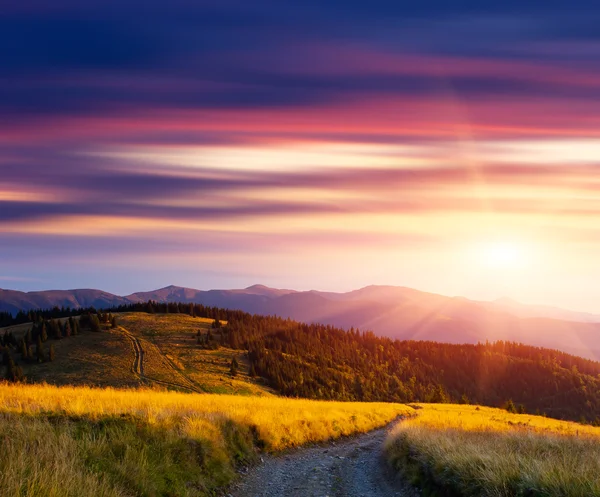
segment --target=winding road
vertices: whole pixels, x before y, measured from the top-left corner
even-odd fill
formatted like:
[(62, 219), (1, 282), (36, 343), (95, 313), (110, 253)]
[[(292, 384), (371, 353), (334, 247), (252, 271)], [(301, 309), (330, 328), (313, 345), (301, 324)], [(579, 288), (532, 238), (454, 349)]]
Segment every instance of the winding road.
[(388, 429), (379, 429), (360, 436), (349, 438), (323, 446), (299, 449), (285, 455), (266, 457), (264, 463), (251, 470), (232, 491), (232, 497), (371, 497), (414, 497), (417, 492), (398, 481), (392, 481), (382, 457), (382, 448)]

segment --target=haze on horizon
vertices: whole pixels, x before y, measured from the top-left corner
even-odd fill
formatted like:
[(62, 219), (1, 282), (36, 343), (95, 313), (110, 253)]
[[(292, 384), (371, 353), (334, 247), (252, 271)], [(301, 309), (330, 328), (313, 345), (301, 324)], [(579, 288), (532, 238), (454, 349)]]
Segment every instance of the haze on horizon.
[(507, 296), (519, 301), (600, 313), (600, 30), (600, 5), (590, 1), (578, 2), (577, 8), (511, 0), (490, 7), (472, 1), (407, 5), (396, 2), (187, 2), (58, 0), (50, 5), (39, 1), (3, 6), (0, 28), (2, 46), (0, 88), (0, 287), (22, 290), (97, 288), (123, 295), (173, 284), (203, 289), (245, 287), (258, 282), (275, 287), (345, 291), (373, 284), (401, 285), (437, 293), (487, 300)]

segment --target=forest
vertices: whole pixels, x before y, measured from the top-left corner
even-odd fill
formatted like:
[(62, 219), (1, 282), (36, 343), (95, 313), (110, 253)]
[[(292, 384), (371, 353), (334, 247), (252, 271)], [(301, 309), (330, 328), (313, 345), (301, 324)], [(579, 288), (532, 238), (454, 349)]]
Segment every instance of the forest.
[[(273, 388), (285, 396), (344, 401), (445, 402), (466, 403), (508, 407), (523, 412), (543, 414), (554, 417), (600, 424), (600, 363), (558, 351), (509, 342), (469, 344), (452, 344), (424, 341), (399, 341), (377, 336), (370, 331), (346, 330), (324, 325), (302, 323), (274, 316), (252, 315), (239, 311), (207, 307), (200, 304), (157, 303), (153, 301), (108, 309), (104, 312), (184, 313), (215, 320), (215, 329), (197, 343), (202, 347), (225, 346), (247, 352), (250, 365), (250, 375), (264, 378)], [(75, 311), (66, 308), (28, 313), (14, 317), (12, 322), (28, 320), (34, 323), (32, 342), (48, 327), (53, 331), (44, 333), (57, 338), (55, 325), (51, 324), (55, 318), (83, 314), (85, 326), (96, 327), (95, 309)], [(100, 313), (101, 320), (110, 322), (114, 317)]]

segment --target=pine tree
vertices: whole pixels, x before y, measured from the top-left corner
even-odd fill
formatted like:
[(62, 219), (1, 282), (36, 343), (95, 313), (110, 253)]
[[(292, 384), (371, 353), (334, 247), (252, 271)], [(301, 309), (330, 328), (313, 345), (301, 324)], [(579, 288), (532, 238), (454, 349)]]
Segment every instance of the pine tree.
[(255, 367), (253, 363), (251, 363), (249, 370), (249, 376), (253, 378), (257, 376)]
[(70, 337), (71, 335), (71, 328), (69, 322), (70, 321), (65, 321), (65, 323), (63, 329), (63, 336), (66, 337)]
[(232, 377), (233, 377), (237, 376), (238, 372), (239, 365), (238, 362), (235, 357), (234, 357), (231, 362), (230, 369), (230, 373)]
[(97, 315), (95, 314), (91, 314), (89, 322), (91, 331), (96, 332), (97, 332), (101, 331), (99, 319)]
[(46, 358), (41, 339), (42, 338), (38, 336), (36, 347), (35, 355), (38, 363), (39, 362), (40, 363), (45, 362)]
[(16, 365), (12, 357), (10, 357), (7, 365), (6, 378), (8, 381), (15, 382), (19, 382), (24, 380), (23, 372), (20, 366)]
[(513, 401), (511, 400), (513, 399), (509, 399), (506, 403), (505, 402), (504, 409), (511, 413), (516, 413), (517, 411), (517, 410)]

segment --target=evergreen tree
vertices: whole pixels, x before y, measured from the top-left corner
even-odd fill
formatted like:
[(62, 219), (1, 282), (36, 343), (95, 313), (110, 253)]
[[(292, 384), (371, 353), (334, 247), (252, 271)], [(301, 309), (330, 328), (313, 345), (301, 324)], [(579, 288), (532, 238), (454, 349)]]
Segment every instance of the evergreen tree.
[(69, 321), (65, 321), (65, 323), (63, 329), (63, 336), (66, 337), (70, 337), (71, 335), (71, 327), (69, 323)]
[(13, 382), (19, 382), (24, 380), (23, 372), (20, 366), (16, 365), (12, 357), (10, 357), (7, 365), (6, 376), (6, 380)]
[(516, 413), (517, 411), (516, 407), (512, 399), (510, 399), (505, 403), (504, 408), (506, 410), (510, 413)]
[(99, 319), (97, 315), (95, 314), (91, 314), (89, 320), (90, 328), (92, 332), (97, 332), (101, 331)]
[(38, 335), (36, 346), (35, 355), (38, 363), (46, 362), (45, 361), (46, 359), (45, 354), (42, 343), (41, 337), (39, 336)]
[(255, 367), (253, 363), (251, 363), (249, 370), (249, 376), (253, 378), (257, 376)]
[(363, 383), (359, 375), (355, 375), (354, 382), (354, 393), (356, 400), (360, 400), (359, 401), (364, 399), (364, 390)]
[(233, 377), (237, 376), (239, 367), (239, 365), (237, 360), (234, 356), (233, 358), (230, 365), (230, 373), (232, 377)]

